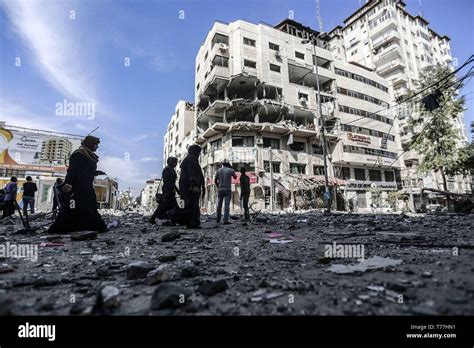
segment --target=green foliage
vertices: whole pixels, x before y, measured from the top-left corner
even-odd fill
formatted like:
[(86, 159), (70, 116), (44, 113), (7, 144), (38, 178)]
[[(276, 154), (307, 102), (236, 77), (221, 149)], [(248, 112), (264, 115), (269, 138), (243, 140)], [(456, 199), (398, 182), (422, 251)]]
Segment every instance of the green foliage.
[[(413, 113), (409, 125), (415, 129), (414, 141), (411, 147), (421, 155), (421, 161), (417, 169), (422, 173), (426, 173), (433, 170), (451, 175), (465, 173), (464, 164), (467, 160), (468, 156), (466, 152), (459, 148), (459, 143), (461, 139), (454, 125), (458, 116), (463, 110), (465, 100), (452, 98), (459, 85), (450, 86), (457, 81), (456, 77), (453, 75), (442, 82), (441, 85), (446, 84), (448, 88), (444, 87), (440, 89), (441, 95), (438, 99), (440, 107), (434, 110), (430, 111), (426, 109), (419, 102), (417, 112)], [(437, 65), (426, 68), (417, 84), (417, 92), (420, 91), (446, 76), (452, 72), (450, 67), (441, 65)], [(422, 93), (422, 95), (426, 95), (430, 92), (435, 92), (437, 88), (432, 88)]]

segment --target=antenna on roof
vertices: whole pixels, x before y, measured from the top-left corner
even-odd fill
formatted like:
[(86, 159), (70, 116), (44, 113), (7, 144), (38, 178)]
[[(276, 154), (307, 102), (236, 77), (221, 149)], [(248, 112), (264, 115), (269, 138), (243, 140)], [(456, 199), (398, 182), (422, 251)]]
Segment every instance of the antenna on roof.
[(419, 15), (422, 16), (422, 5), (421, 0), (419, 0)]
[(319, 31), (321, 32), (325, 31), (323, 29), (323, 25), (322, 18), (320, 12), (320, 1), (318, 0), (316, 0), (316, 8), (317, 18), (319, 25)]

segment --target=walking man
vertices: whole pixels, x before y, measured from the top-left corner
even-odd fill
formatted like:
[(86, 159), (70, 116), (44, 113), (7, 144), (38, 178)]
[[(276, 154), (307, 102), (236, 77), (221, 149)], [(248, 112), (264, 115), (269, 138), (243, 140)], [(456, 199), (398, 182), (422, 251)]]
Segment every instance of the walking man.
[(34, 215), (35, 199), (35, 193), (37, 190), (37, 184), (32, 181), (32, 177), (27, 175), (26, 180), (26, 181), (23, 185), (23, 196), (22, 200), (23, 204), (23, 213), (26, 217), (27, 213), (28, 205), (30, 206), (30, 213)]
[(232, 178), (237, 179), (237, 176), (235, 172), (232, 168), (229, 162), (224, 161), (221, 168), (217, 171), (215, 179), (215, 183), (218, 188), (218, 195), (217, 218), (217, 223), (220, 223), (222, 211), (222, 205), (224, 200), (224, 216), (223, 220), (224, 224), (230, 224), (229, 220), (229, 216), (230, 202), (232, 193), (231, 190)]
[(241, 199), (242, 203), (242, 207), (244, 211), (244, 217), (246, 221), (250, 221), (249, 208), (249, 198), (251, 190), (250, 189), (250, 178), (246, 175), (246, 171), (244, 167), (243, 166), (240, 170), (241, 175), (240, 177)]

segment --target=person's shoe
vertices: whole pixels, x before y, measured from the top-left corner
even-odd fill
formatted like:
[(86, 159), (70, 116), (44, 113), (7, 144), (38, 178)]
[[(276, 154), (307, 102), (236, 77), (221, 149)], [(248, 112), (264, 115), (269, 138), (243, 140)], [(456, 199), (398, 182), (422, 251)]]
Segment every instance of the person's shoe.
[(231, 223), (227, 221), (227, 222), (222, 223), (225, 225), (231, 225)]

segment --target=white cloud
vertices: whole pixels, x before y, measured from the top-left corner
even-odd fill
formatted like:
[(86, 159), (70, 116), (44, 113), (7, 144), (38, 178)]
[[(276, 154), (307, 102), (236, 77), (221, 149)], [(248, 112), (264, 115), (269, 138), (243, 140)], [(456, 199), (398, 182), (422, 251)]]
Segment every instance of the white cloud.
[(136, 195), (145, 185), (146, 180), (156, 177), (156, 173), (147, 171), (147, 168), (143, 167), (142, 163), (148, 163), (142, 159), (135, 161), (127, 161), (122, 158), (110, 156), (104, 156), (99, 159), (99, 169), (105, 171), (109, 177), (116, 178), (119, 180), (119, 189), (128, 189), (129, 186)]
[(17, 0), (3, 2), (4, 7), (13, 26), (14, 31), (18, 33), (26, 45), (34, 54), (34, 59), (44, 78), (56, 89), (62, 94), (75, 100), (96, 102), (94, 79), (89, 75), (93, 72), (87, 70), (91, 63), (85, 59), (87, 51), (84, 47), (84, 43), (74, 31), (74, 21), (69, 18), (70, 9), (62, 3), (57, 1), (44, 2), (38, 1)]

